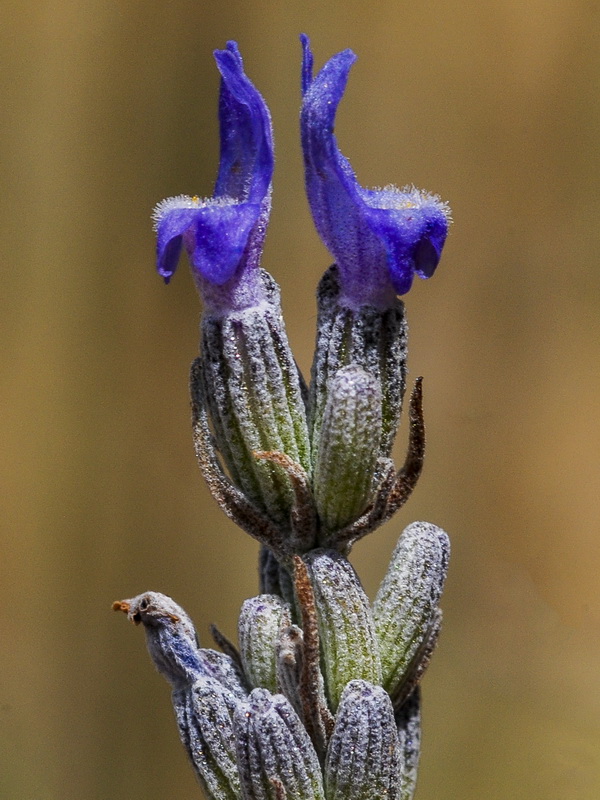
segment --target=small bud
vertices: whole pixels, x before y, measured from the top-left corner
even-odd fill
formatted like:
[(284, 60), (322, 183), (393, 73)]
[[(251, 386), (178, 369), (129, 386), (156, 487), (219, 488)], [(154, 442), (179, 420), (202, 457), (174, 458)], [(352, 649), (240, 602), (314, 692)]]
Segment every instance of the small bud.
[(217, 681), (211, 678), (200, 678), (191, 688), (175, 691), (172, 697), (181, 739), (199, 779), (207, 795), (215, 800), (237, 800), (240, 795), (240, 783), (236, 760), (235, 739), (233, 731), (233, 716), (238, 700)]
[(271, 695), (266, 689), (254, 689), (247, 702), (238, 704), (234, 718), (238, 765), (244, 800), (276, 800), (283, 796), (291, 800), (324, 800), (321, 770), (315, 750), (299, 718), (286, 698), (281, 695)]
[(353, 680), (345, 688), (337, 711), (333, 733), (329, 744), (325, 766), (325, 786), (328, 800), (398, 800), (399, 741), (391, 701), (384, 689), (362, 680)]
[(308, 569), (314, 593), (322, 652), (322, 656), (327, 695), (333, 709), (337, 707), (344, 688), (351, 679), (362, 679), (375, 684), (381, 684), (381, 666), (377, 641), (369, 602), (356, 573), (349, 561), (334, 550), (315, 550), (305, 556), (305, 562)]
[(321, 427), (314, 469), (314, 493), (320, 520), (324, 530), (321, 539), (324, 545), (332, 545), (327, 534), (338, 530), (358, 518), (367, 506), (373, 491), (373, 480), (380, 448), (381, 428), (381, 393), (379, 382), (361, 367), (350, 365), (339, 370), (331, 381)]
[(272, 692), (278, 691), (276, 647), (282, 628), (291, 625), (291, 614), (289, 605), (276, 595), (263, 594), (246, 600), (242, 605), (238, 625), (240, 651), (245, 673), (252, 686), (265, 688)]
[(313, 448), (318, 442), (332, 379), (341, 368), (352, 365), (361, 367), (376, 379), (381, 387), (381, 430), (378, 456), (389, 457), (399, 422), (406, 383), (407, 329), (403, 302), (398, 299), (391, 299), (389, 307), (380, 308), (367, 304), (347, 304), (341, 296), (339, 269), (334, 266), (322, 278), (318, 292), (317, 342), (312, 368), (309, 401), (309, 423)]
[(439, 624), (438, 609), (447, 570), (450, 546), (448, 536), (441, 528), (427, 522), (414, 522), (403, 531), (394, 551), (388, 570), (373, 604), (373, 615), (381, 657), (383, 677), (383, 685), (392, 697), (401, 691), (402, 686), (416, 666), (413, 662), (428, 639), (432, 628)]

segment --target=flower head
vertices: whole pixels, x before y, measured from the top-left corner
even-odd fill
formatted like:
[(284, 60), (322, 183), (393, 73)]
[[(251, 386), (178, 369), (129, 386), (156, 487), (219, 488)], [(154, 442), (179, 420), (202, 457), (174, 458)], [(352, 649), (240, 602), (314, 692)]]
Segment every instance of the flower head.
[(270, 114), (263, 98), (244, 73), (242, 58), (235, 42), (228, 42), (225, 50), (215, 51), (215, 58), (222, 77), (219, 106), (220, 134), (220, 165), (213, 196), (206, 199), (182, 195), (164, 200), (155, 208), (154, 217), (157, 236), (157, 266), (159, 274), (168, 282), (176, 270), (183, 244), (185, 245), (195, 279), (205, 301), (210, 305), (247, 306), (263, 295), (258, 269), (270, 209), (271, 183), (273, 168), (273, 147)]
[(312, 58), (308, 37), (301, 36), (303, 47), (301, 133), (304, 157), (306, 189), (316, 227), (323, 241), (336, 259), (345, 302), (351, 305), (372, 305), (382, 308), (389, 306), (397, 294), (404, 294), (409, 290), (415, 273), (423, 278), (430, 277), (438, 264), (449, 225), (449, 209), (439, 198), (410, 187), (401, 190), (391, 186), (372, 190), (359, 186), (349, 161), (340, 152), (333, 132), (336, 111), (345, 89), (350, 69), (356, 58), (352, 50), (345, 50), (333, 56), (313, 79)]
[(213, 637), (221, 652), (201, 647), (191, 617), (168, 596), (151, 591), (112, 606), (144, 626), (150, 657), (169, 684), (180, 737), (207, 796), (214, 800), (373, 800), (412, 800), (420, 747), (420, 682), (437, 642), (442, 616), (439, 606), (448, 564), (449, 537), (433, 524), (417, 521), (404, 530), (373, 605), (347, 557), (352, 544), (387, 521), (407, 501), (422, 471), (425, 442), (421, 378), (417, 378), (410, 400), (407, 456), (398, 472), (390, 456), (406, 383), (407, 331), (401, 294), (408, 292), (415, 274), (429, 278), (435, 271), (448, 230), (449, 210), (438, 198), (412, 188), (362, 189), (333, 137), (334, 120), (355, 55), (349, 50), (334, 55), (314, 79), (309, 39), (303, 37), (301, 129), (307, 193), (318, 232), (337, 260), (319, 282), (316, 350), (308, 392), (286, 338), (277, 283), (259, 265), (270, 210), (273, 151), (270, 116), (264, 100), (246, 76), (236, 43), (214, 54), (222, 77), (219, 108), (221, 142), (219, 174), (211, 198), (180, 196), (164, 200), (155, 210), (158, 270), (168, 284), (185, 246), (203, 302), (200, 354), (192, 365), (190, 385), (195, 449), (201, 471), (214, 498), (229, 517), (261, 543), (259, 595), (243, 602), (238, 625), (239, 649), (213, 626)]

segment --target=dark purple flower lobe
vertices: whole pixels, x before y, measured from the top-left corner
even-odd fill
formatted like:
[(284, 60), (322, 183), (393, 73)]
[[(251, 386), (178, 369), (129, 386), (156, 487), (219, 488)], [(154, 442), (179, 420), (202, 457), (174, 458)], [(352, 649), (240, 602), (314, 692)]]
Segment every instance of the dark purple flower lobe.
[(415, 273), (424, 278), (432, 275), (439, 261), (449, 224), (449, 208), (437, 198), (409, 186), (401, 190), (391, 186), (370, 190), (360, 186), (349, 162), (339, 150), (334, 133), (335, 115), (346, 86), (350, 69), (356, 58), (352, 51), (346, 50), (334, 55), (313, 79), (312, 72), (312, 54), (307, 36), (301, 38), (303, 46), (301, 133), (305, 167), (305, 182), (309, 202), (317, 230), (338, 264), (345, 302), (351, 305), (372, 305), (383, 308), (389, 306), (397, 294), (404, 294), (409, 290)]
[(244, 73), (243, 64), (236, 42), (229, 42), (225, 50), (215, 51), (215, 58), (222, 77), (219, 104), (220, 136), (220, 165), (213, 196), (207, 199), (182, 195), (162, 201), (155, 209), (154, 216), (157, 238), (157, 268), (167, 284), (175, 271), (184, 244), (191, 263), (196, 281), (206, 301), (211, 299), (211, 287), (223, 287), (215, 295), (221, 304), (230, 297), (234, 305), (239, 296), (242, 283), (245, 303), (260, 293), (260, 283), (256, 274), (270, 211), (271, 182), (273, 169), (273, 146), (270, 114), (263, 98)]

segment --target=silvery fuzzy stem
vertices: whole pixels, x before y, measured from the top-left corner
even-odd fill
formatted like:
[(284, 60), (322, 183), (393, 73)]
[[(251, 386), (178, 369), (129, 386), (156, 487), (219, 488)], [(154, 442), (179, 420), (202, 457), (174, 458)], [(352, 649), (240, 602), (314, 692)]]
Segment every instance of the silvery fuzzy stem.
[(324, 773), (327, 800), (398, 800), (400, 753), (399, 740), (391, 702), (386, 692), (380, 687), (363, 680), (352, 680), (345, 688), (337, 711), (333, 733), (329, 744)]
[(315, 500), (322, 527), (319, 538), (322, 546), (332, 546), (331, 534), (357, 519), (365, 510), (373, 493), (373, 481), (378, 459), (382, 425), (381, 390), (378, 380), (362, 368), (353, 364), (339, 370), (331, 380), (325, 406), (314, 468), (314, 488)]
[(379, 456), (386, 457), (390, 454), (399, 421), (406, 381), (407, 329), (402, 301), (397, 298), (391, 307), (383, 311), (371, 306), (352, 308), (341, 303), (337, 268), (334, 264), (325, 274), (318, 287), (318, 311), (316, 347), (312, 368), (309, 398), (309, 420), (314, 462), (317, 456), (320, 429), (326, 405), (330, 381), (340, 368), (353, 364), (363, 368), (379, 381), (382, 388), (382, 427)]
[(417, 687), (399, 710), (396, 711), (395, 718), (398, 732), (400, 756), (399, 765), (399, 789), (398, 800), (412, 800), (415, 791), (420, 755), (421, 729), (421, 701), (420, 688)]
[(199, 779), (207, 795), (215, 800), (239, 800), (241, 788), (236, 759), (235, 739), (233, 729), (233, 714), (239, 701), (216, 680), (209, 678), (201, 678), (192, 687), (174, 692), (172, 699), (181, 739)]
[(392, 697), (398, 693), (416, 667), (414, 659), (424, 647), (423, 656), (430, 657), (432, 649), (427, 647), (433, 632), (434, 642), (437, 635), (435, 628), (439, 628), (438, 609), (447, 570), (450, 546), (448, 536), (441, 528), (427, 522), (414, 522), (404, 530), (396, 546), (386, 574), (373, 604), (373, 615), (382, 664), (383, 684)]
[(260, 550), (259, 561), (259, 585), (261, 593), (266, 594), (277, 594), (290, 604), (294, 604), (294, 591), (292, 579), (288, 571), (278, 560), (272, 550), (268, 547), (263, 545)]
[(278, 800), (282, 797), (297, 800), (324, 800), (321, 770), (315, 750), (298, 716), (286, 698), (281, 695), (271, 695), (266, 689), (254, 689), (247, 701), (239, 704), (234, 715), (234, 731), (236, 738), (237, 759), (244, 800)]
[(279, 578), (279, 563), (272, 551), (267, 546), (262, 545), (259, 552), (259, 562), (258, 567), (259, 583), (259, 587), (261, 594), (276, 594), (282, 597), (282, 593)]
[(205, 314), (202, 319), (202, 355), (204, 388), (217, 444), (235, 485), (279, 524), (287, 525), (292, 499), (292, 491), (285, 471), (276, 465), (254, 457), (255, 451), (276, 451), (284, 453), (310, 474), (311, 470), (309, 441), (301, 376), (289, 347), (281, 316), (278, 287), (270, 276), (263, 271), (262, 275), (267, 297), (256, 306), (215, 316)]
[(304, 557), (314, 593), (317, 615), (327, 696), (333, 709), (336, 709), (345, 686), (351, 679), (363, 679), (375, 684), (381, 684), (381, 664), (377, 640), (369, 602), (356, 573), (349, 561), (334, 550), (314, 550)]
[(241, 656), (245, 673), (252, 686), (265, 688), (275, 693), (278, 689), (276, 646), (282, 630), (291, 625), (291, 611), (289, 605), (276, 595), (263, 594), (246, 600), (242, 606), (238, 623), (238, 632)]

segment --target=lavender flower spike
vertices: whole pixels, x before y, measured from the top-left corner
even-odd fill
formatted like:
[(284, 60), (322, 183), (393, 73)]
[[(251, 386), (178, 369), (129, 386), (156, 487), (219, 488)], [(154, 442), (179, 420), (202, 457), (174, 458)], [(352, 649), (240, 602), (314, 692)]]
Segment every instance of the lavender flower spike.
[(340, 272), (340, 280), (345, 303), (351, 307), (369, 305), (382, 309), (390, 307), (395, 296), (405, 294), (410, 288), (415, 273), (423, 278), (431, 277), (437, 267), (448, 230), (450, 215), (448, 206), (437, 197), (411, 187), (400, 190), (391, 186), (382, 189), (368, 190), (359, 185), (349, 162), (340, 152), (333, 132), (336, 111), (345, 89), (349, 71), (357, 56), (349, 49), (332, 56), (314, 79), (312, 73), (313, 59), (308, 38), (302, 35), (301, 40), (303, 48), (301, 134), (304, 157), (306, 190), (316, 228), (323, 241), (335, 258)]
[(157, 266), (159, 274), (168, 282), (176, 270), (183, 244), (186, 249), (196, 283), (206, 305), (212, 309), (224, 306), (228, 309), (246, 307), (255, 303), (263, 292), (258, 269), (271, 203), (271, 182), (273, 170), (273, 147), (270, 114), (263, 98), (244, 73), (242, 58), (235, 42), (228, 42), (225, 50), (215, 51), (215, 58), (222, 77), (219, 107), (220, 133), (220, 165), (213, 196), (207, 199), (182, 195), (164, 200), (155, 209), (154, 216), (157, 239)]

